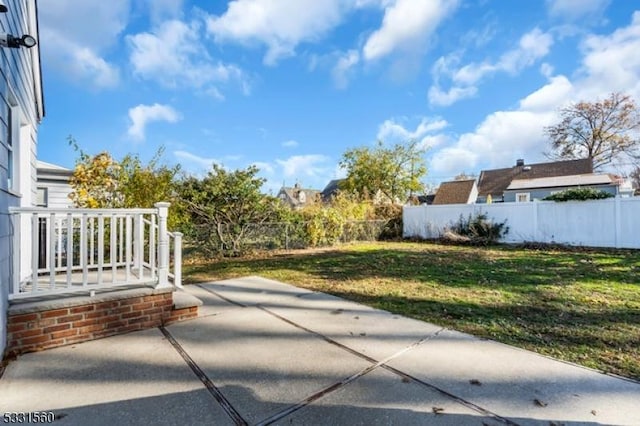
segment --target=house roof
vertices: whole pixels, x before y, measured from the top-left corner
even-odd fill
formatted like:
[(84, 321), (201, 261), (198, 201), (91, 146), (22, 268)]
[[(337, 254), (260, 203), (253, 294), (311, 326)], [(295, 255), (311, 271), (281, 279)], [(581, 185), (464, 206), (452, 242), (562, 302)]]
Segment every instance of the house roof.
[(573, 175), (549, 177), (533, 179), (521, 179), (515, 180), (508, 186), (507, 190), (533, 189), (538, 188), (545, 188), (562, 187), (588, 185), (616, 184), (619, 180), (617, 176), (609, 174), (581, 174), (579, 175)]
[(73, 175), (73, 170), (65, 168), (61, 166), (49, 163), (43, 161), (37, 160), (36, 163), (36, 177), (38, 182), (51, 182), (55, 183), (58, 182), (68, 183)]
[(433, 205), (450, 204), (465, 204), (469, 202), (470, 195), (475, 185), (475, 179), (470, 180), (465, 180), (445, 182), (441, 183), (433, 201)]
[[(279, 192), (279, 194), (284, 193), (288, 196), (288, 201), (291, 205), (295, 207), (310, 204), (315, 202), (317, 195), (321, 193), (321, 190), (303, 188), (296, 186), (292, 187), (282, 187)], [(300, 192), (304, 192), (305, 196), (305, 201), (303, 202), (299, 198)]]
[(346, 179), (334, 179), (329, 182), (322, 191), (321, 194), (322, 200), (326, 202), (330, 201), (331, 197), (336, 195), (339, 190), (340, 183), (344, 181)]
[(588, 174), (593, 172), (593, 167), (591, 159), (587, 158), (586, 159), (568, 160), (544, 163), (528, 164), (517, 165), (509, 168), (486, 170), (481, 171), (478, 181), (478, 190), (479, 196), (485, 197), (489, 195), (501, 197), (505, 189), (507, 189), (513, 180), (546, 178), (550, 177)]
[(46, 162), (37, 159), (36, 164), (36, 168), (39, 170), (55, 171), (66, 172), (72, 172), (72, 170), (61, 166)]

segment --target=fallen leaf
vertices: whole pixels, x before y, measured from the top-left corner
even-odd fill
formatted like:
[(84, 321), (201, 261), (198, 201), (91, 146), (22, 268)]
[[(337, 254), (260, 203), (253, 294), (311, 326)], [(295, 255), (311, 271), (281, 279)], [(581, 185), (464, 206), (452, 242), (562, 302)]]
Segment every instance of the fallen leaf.
[(343, 309), (337, 309), (333, 311), (331, 311), (331, 314), (335, 315), (340, 314), (345, 310)]
[(433, 413), (438, 414), (439, 414), (444, 411), (444, 408), (438, 407), (432, 407), (432, 409)]
[(469, 383), (473, 385), (480, 386), (483, 384), (478, 380), (476, 379), (472, 379), (468, 381), (470, 382)]
[(591, 410), (591, 414), (595, 416), (597, 415), (597, 414), (596, 410)]
[(404, 383), (408, 383), (412, 380), (411, 379), (405, 376), (406, 377), (402, 377), (402, 382)]
[(545, 407), (549, 404), (538, 399), (534, 399), (533, 401), (535, 404), (536, 405), (540, 407)]
[(366, 336), (366, 333), (360, 333), (360, 336)]

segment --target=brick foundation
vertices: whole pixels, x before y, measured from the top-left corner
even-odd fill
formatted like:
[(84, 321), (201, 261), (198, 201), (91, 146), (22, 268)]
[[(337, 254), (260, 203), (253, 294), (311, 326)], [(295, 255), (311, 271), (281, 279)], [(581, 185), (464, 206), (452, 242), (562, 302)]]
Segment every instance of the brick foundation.
[(58, 307), (53, 303), (43, 304), (39, 310), (37, 304), (26, 309), (9, 309), (7, 329), (8, 340), (6, 356), (11, 357), (21, 354), (105, 337), (145, 329), (157, 327), (161, 325), (198, 317), (198, 306), (173, 309), (173, 293), (169, 291), (161, 292), (149, 290), (148, 294), (136, 295), (132, 297), (123, 292), (122, 296), (114, 295), (93, 301), (87, 298), (71, 303), (64, 307)]

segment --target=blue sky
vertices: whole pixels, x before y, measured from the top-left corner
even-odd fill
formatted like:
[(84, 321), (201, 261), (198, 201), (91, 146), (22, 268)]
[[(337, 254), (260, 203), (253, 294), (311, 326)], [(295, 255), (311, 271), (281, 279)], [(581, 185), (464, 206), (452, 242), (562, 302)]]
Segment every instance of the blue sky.
[(38, 154), (39, 159), (73, 168), (76, 155), (65, 140), (71, 134), (89, 154), (107, 150), (117, 157), (136, 152), (146, 161), (163, 145), (166, 163), (179, 163), (186, 172), (202, 174), (214, 161), (232, 169), (257, 164), (266, 180), (265, 190), (275, 192), (283, 183), (321, 189), (330, 179), (343, 176), (338, 163), (345, 149), (374, 143), (378, 139), (391, 143), (415, 138), (427, 148), (428, 183), (437, 184), (462, 172), (478, 174), (481, 169), (512, 166), (519, 157), (529, 162), (545, 161), (546, 144), (542, 128), (557, 121), (557, 109), (573, 101), (600, 99), (615, 90), (640, 98), (640, 4), (630, 0), (236, 0), (232, 1), (176, 0), (40, 0), (39, 5), (46, 116), (40, 128)]

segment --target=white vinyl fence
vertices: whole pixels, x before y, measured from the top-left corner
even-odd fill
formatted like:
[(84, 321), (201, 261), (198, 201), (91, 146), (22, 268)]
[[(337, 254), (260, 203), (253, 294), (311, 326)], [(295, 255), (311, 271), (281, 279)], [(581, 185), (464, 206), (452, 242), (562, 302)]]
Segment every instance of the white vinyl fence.
[(446, 229), (463, 217), (484, 213), (494, 222), (502, 222), (506, 220), (510, 232), (500, 241), (510, 243), (532, 242), (565, 244), (579, 246), (629, 248), (640, 248), (640, 197), (623, 198), (617, 197), (603, 200), (558, 202), (548, 201), (538, 201), (526, 203), (509, 203), (405, 206), (403, 210), (403, 237), (408, 238), (422, 238), (426, 239), (439, 238)]

